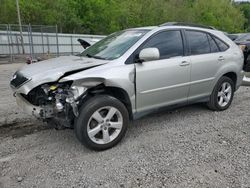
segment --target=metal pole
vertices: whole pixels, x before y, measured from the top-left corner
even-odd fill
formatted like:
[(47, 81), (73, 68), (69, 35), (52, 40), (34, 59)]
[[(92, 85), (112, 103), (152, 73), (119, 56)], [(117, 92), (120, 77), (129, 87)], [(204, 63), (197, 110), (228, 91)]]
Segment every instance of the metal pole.
[(25, 54), (24, 46), (23, 39), (22, 27), (21, 20), (20, 11), (19, 2), (20, 1), (16, 0), (16, 4), (17, 12), (18, 19), (20, 32), (21, 41), (22, 49), (22, 53)]
[(50, 46), (48, 34), (46, 36), (47, 41), (48, 55), (49, 57), (50, 53)]
[(57, 50), (57, 57), (59, 57), (59, 49), (58, 36), (58, 28), (56, 24), (56, 36)]
[(12, 52), (12, 62), (14, 62), (14, 52), (15, 54), (14, 49), (12, 36), (11, 25), (9, 25), (9, 28), (10, 40)]
[(71, 54), (73, 55), (74, 54), (73, 47), (73, 42), (72, 35), (70, 36), (71, 40)]
[(9, 25), (6, 25), (7, 32), (8, 42), (9, 49), (10, 57), (10, 62), (13, 62), (13, 55), (11, 47), (10, 36), (9, 29)]
[(44, 48), (44, 44), (43, 33), (43, 29), (41, 25), (41, 31), (42, 43), (43, 55), (45, 53)]
[(31, 58), (33, 59), (33, 56), (31, 44), (32, 43), (31, 40), (31, 36), (30, 25), (26, 26), (28, 27), (28, 35), (29, 43), (30, 57)]
[(32, 54), (32, 61), (35, 57), (34, 56), (34, 50), (33, 41), (33, 37), (32, 28), (30, 24), (29, 23), (30, 30), (31, 40)]
[(16, 43), (17, 53), (20, 54), (19, 44), (18, 40), (18, 36), (16, 35), (15, 34), (16, 39)]

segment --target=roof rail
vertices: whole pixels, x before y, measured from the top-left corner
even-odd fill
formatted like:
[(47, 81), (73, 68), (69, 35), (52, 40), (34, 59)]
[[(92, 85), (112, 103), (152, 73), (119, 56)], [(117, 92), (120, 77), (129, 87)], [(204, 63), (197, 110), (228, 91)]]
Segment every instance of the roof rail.
[(158, 26), (161, 26), (159, 27), (166, 26), (185, 26), (196, 27), (209, 29), (216, 30), (215, 28), (211, 26), (207, 26), (193, 23), (179, 22), (167, 22)]

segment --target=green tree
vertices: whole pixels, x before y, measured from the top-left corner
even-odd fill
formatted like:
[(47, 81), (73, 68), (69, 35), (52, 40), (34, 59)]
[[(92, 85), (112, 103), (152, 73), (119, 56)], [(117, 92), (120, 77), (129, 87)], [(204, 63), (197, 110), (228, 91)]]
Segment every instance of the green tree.
[(211, 1), (203, 0), (198, 0), (200, 1), (195, 1), (193, 5), (193, 9), (195, 16), (195, 22), (213, 26), (221, 30), (229, 32), (241, 32), (244, 26), (245, 19), (243, 13), (237, 8), (232, 4), (231, 4), (229, 0), (209, 0)]
[[(58, 25), (59, 31), (70, 33), (108, 34), (115, 31), (127, 28), (152, 25), (158, 25), (170, 21), (193, 22), (213, 26), (224, 31), (231, 32), (242, 32), (249, 24), (249, 4), (239, 6), (235, 4), (232, 4), (230, 0), (152, 0), (94, 0), (19, 0), (20, 2), (21, 15), (23, 24), (54, 25)], [(0, 23), (17, 23), (16, 9), (14, 0), (0, 0)], [(247, 23), (245, 17), (248, 17), (248, 21)]]
[(239, 7), (243, 12), (246, 18), (245, 27), (245, 28), (249, 33), (250, 31), (250, 3), (241, 3), (238, 5)]
[(4, 24), (11, 23), (17, 23), (16, 12), (16, 6), (15, 1), (7, 0), (0, 0), (0, 23)]

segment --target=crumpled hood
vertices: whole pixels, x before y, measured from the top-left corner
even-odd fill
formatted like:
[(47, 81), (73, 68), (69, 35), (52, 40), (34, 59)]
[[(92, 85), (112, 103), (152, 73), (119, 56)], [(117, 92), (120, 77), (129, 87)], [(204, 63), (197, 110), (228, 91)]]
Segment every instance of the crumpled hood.
[[(40, 75), (40, 76), (44, 77), (49, 76), (51, 78), (51, 74), (60, 75), (62, 75), (61, 76), (67, 72), (74, 71), (79, 69), (83, 69), (91, 67), (100, 65), (106, 63), (104, 60), (93, 59), (89, 58), (74, 56), (62, 56), (60, 57), (51, 59), (43, 61), (28, 65), (24, 66), (23, 68), (19, 70), (20, 73), (29, 78)], [(49, 74), (50, 74), (50, 75), (46, 75)]]
[(19, 70), (17, 72), (14, 76), (11, 82), (12, 83), (19, 80), (28, 78), (26, 79), (30, 80), (27, 83), (23, 84), (17, 84), (22, 86), (18, 87), (12, 87), (12, 88), (14, 92), (27, 94), (29, 91), (38, 86), (45, 83), (54, 82), (56, 81), (68, 73), (69, 74), (77, 71), (81, 71), (94, 67), (102, 65), (107, 63), (107, 61), (106, 60), (102, 60), (91, 58), (82, 57), (74, 56), (62, 56), (60, 57), (51, 59), (28, 65), (25, 66)]

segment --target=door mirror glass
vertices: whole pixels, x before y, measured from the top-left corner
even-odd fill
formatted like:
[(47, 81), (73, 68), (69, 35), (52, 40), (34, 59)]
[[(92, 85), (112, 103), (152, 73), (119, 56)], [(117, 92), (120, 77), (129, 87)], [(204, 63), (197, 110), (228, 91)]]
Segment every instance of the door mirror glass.
[(146, 48), (142, 50), (141, 51), (139, 54), (139, 59), (141, 62), (145, 62), (149, 61), (158, 60), (160, 59), (160, 53), (158, 49), (156, 48)]

